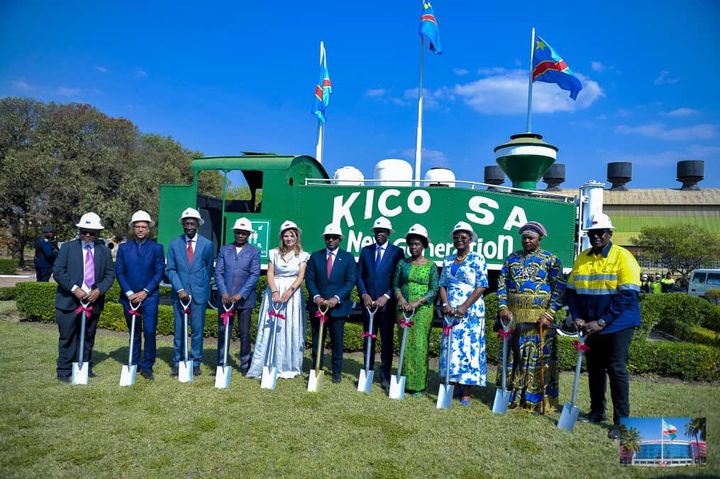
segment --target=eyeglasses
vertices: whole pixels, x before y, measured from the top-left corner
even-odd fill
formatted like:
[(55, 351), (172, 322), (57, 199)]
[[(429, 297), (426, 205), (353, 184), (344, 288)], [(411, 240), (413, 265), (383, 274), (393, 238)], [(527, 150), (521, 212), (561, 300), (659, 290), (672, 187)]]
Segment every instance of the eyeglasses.
[(588, 232), (588, 236), (600, 236), (600, 237), (610, 232), (606, 229), (597, 229), (595, 230), (589, 230)]
[(325, 239), (333, 241), (339, 240), (340, 238), (340, 236), (336, 235), (325, 235)]
[(98, 232), (97, 231), (85, 230), (80, 230), (79, 232), (80, 236), (97, 236)]

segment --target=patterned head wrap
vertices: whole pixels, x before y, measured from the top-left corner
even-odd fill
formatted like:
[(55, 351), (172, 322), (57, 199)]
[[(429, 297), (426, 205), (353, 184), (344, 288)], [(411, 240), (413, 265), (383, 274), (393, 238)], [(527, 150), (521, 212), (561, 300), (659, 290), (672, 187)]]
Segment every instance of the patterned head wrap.
[(526, 231), (530, 231), (534, 232), (538, 234), (542, 237), (548, 237), (547, 231), (544, 226), (540, 223), (535, 221), (528, 222), (519, 229), (520, 235)]

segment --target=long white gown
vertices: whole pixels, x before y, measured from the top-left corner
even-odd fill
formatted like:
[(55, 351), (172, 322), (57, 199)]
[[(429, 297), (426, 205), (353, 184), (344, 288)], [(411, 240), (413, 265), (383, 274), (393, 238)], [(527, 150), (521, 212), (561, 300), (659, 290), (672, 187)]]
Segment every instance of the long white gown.
[[(288, 379), (302, 374), (302, 368), (305, 346), (305, 301), (300, 287), (287, 302), (281, 306), (279, 313), (285, 316), (285, 319), (278, 319), (273, 365), (278, 368), (278, 377)], [(274, 318), (268, 315), (271, 302), (271, 294), (269, 286), (263, 294), (258, 320), (258, 329), (252, 361), (247, 377), (261, 377), (263, 367), (266, 363), (268, 356)], [(297, 255), (291, 251), (283, 258), (276, 247), (269, 252), (269, 261), (274, 265), (274, 276), (276, 288), (281, 295), (290, 287), (297, 278), (301, 264), (306, 263), (311, 255), (303, 251)]]

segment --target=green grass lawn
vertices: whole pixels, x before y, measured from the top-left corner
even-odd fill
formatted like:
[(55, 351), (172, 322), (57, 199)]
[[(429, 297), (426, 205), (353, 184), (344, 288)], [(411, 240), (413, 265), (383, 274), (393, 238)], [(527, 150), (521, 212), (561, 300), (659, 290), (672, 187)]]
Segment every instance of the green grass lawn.
[[(465, 408), (455, 403), (450, 411), (435, 409), (437, 382), (435, 374), (426, 398), (390, 401), (376, 383), (371, 395), (359, 394), (354, 387), (361, 359), (359, 355), (346, 356), (344, 380), (339, 386), (326, 381), (319, 394), (307, 393), (305, 379), (280, 380), (276, 391), (261, 390), (258, 381), (243, 378), (234, 371), (231, 390), (215, 390), (210, 372), (214, 367), (215, 347), (206, 342), (204, 373), (191, 384), (181, 384), (169, 377), (172, 348), (170, 338), (160, 338), (155, 382), (146, 381), (138, 374), (135, 387), (118, 387), (121, 366), (127, 359), (126, 335), (100, 332), (96, 342), (96, 372), (100, 375), (87, 386), (72, 386), (56, 382), (54, 374), (58, 332), (51, 325), (13, 321), (8, 305), (0, 305), (0, 375), (0, 477), (324, 477), (654, 477), (660, 475), (694, 474), (719, 475), (720, 387), (716, 384), (686, 384), (676, 381), (632, 378), (631, 403), (634, 416), (707, 416), (709, 466), (666, 470), (618, 465), (617, 443), (608, 440), (606, 427), (578, 423), (573, 434), (555, 428), (558, 412), (535, 418), (522, 411), (511, 411), (506, 415), (491, 414), (494, 387), (478, 390), (472, 405)], [(572, 375), (561, 375), (561, 400), (569, 397)], [(588, 406), (587, 383), (583, 376), (579, 401), (582, 409)]]

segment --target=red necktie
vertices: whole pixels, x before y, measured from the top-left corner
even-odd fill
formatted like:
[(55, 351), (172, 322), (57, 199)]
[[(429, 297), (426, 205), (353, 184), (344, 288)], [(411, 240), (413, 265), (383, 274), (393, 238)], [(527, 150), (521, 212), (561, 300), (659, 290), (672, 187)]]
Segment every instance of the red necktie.
[(330, 278), (333, 267), (333, 263), (332, 259), (334, 254), (335, 253), (331, 252), (328, 254), (327, 261), (327, 275), (328, 279)]
[(193, 257), (192, 241), (194, 240), (188, 240), (187, 245), (187, 249), (188, 261), (191, 265)]

